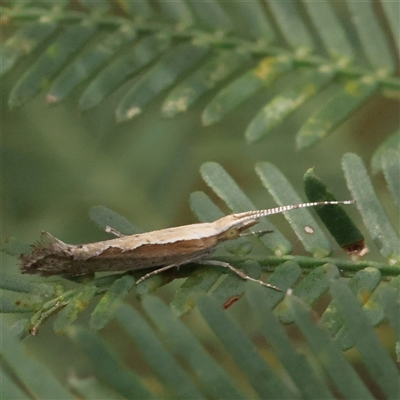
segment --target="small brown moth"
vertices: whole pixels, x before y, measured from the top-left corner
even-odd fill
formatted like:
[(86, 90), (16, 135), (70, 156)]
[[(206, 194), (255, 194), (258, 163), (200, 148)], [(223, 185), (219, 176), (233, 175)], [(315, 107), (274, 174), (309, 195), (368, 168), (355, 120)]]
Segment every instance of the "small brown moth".
[(65, 243), (46, 232), (42, 232), (40, 241), (34, 244), (30, 253), (20, 256), (22, 273), (35, 274), (46, 276), (65, 274), (72, 276), (78, 276), (103, 271), (131, 271), (159, 267), (140, 278), (136, 283), (137, 284), (151, 276), (172, 268), (193, 262), (229, 268), (243, 279), (254, 281), (276, 290), (281, 289), (262, 281), (248, 276), (238, 269), (225, 262), (213, 260), (207, 258), (219, 243), (238, 238), (244, 231), (258, 223), (261, 217), (288, 211), (294, 209), (324, 205), (352, 204), (356, 201), (330, 201), (306, 203), (278, 207), (270, 209), (243, 212), (229, 215), (210, 223), (199, 223), (126, 236), (111, 228), (105, 229), (119, 237), (115, 239), (80, 245), (71, 245)]

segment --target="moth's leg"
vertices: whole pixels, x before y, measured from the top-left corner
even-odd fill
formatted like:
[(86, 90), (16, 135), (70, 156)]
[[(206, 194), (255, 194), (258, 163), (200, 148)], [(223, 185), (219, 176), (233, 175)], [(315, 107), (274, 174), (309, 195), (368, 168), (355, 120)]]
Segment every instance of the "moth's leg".
[(110, 233), (118, 237), (122, 237), (125, 236), (125, 235), (115, 229), (110, 226), (107, 225), (105, 228), (105, 231), (108, 233)]
[(258, 283), (262, 285), (278, 291), (282, 291), (281, 289), (276, 286), (272, 285), (261, 280), (256, 279), (251, 277), (247, 275), (242, 271), (234, 267), (228, 263), (226, 262), (214, 260), (202, 260), (200, 264), (204, 264), (220, 266), (227, 268), (231, 270), (241, 277), (243, 279), (253, 281)]
[(242, 233), (238, 236), (242, 237), (243, 236), (248, 236), (252, 235), (261, 236), (268, 233), (272, 233), (274, 231), (270, 230), (259, 230), (261, 231), (249, 232)]
[(177, 268), (182, 264), (171, 264), (150, 272), (141, 277), (140, 279), (136, 281), (136, 285), (142, 282), (148, 278), (152, 276), (160, 273), (167, 270), (175, 267)]

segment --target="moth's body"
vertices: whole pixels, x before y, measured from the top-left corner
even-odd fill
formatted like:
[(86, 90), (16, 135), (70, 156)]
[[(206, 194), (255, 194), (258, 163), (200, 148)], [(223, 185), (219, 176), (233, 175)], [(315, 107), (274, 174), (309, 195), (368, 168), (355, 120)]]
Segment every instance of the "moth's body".
[(207, 259), (219, 243), (237, 238), (244, 231), (258, 223), (261, 217), (286, 211), (297, 208), (310, 207), (320, 205), (351, 204), (355, 201), (335, 202), (318, 202), (278, 207), (272, 209), (251, 211), (229, 215), (213, 222), (194, 224), (159, 230), (145, 233), (119, 237), (115, 239), (80, 245), (71, 245), (63, 242), (46, 232), (42, 232), (41, 240), (32, 246), (32, 251), (28, 254), (21, 255), (21, 273), (36, 274), (46, 276), (66, 274), (70, 276), (76, 276), (103, 271), (122, 271), (139, 270), (157, 267), (160, 268), (147, 274), (136, 282), (138, 283), (150, 276), (170, 268), (193, 262), (222, 266), (230, 269), (244, 279), (254, 280), (266, 286), (279, 289), (262, 281), (249, 277), (239, 270), (226, 263)]
[[(145, 233), (119, 237), (115, 239), (80, 245), (71, 245), (63, 242), (46, 232), (42, 232), (41, 241), (33, 246), (33, 250), (30, 254), (21, 256), (23, 273), (38, 274), (47, 276), (52, 275), (68, 274), (74, 276), (103, 271), (118, 271), (137, 270), (173, 264), (179, 265), (208, 256), (214, 251), (217, 244), (221, 242), (239, 236), (239, 231), (231, 225), (236, 223), (234, 215), (230, 215), (214, 222), (194, 224), (159, 230)], [(251, 225), (247, 224), (246, 229), (256, 223), (252, 221)]]

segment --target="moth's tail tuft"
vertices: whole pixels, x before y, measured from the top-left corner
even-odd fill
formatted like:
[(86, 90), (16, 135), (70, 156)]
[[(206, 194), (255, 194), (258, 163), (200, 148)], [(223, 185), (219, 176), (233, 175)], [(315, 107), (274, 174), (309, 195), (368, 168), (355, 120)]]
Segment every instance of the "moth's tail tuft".
[(64, 258), (69, 256), (70, 250), (69, 252), (70, 246), (48, 233), (43, 231), (41, 235), (39, 240), (31, 246), (31, 251), (28, 253), (20, 255), (21, 267), (21, 272), (24, 273), (33, 274), (38, 273), (38, 268), (46, 258), (55, 258), (60, 257)]

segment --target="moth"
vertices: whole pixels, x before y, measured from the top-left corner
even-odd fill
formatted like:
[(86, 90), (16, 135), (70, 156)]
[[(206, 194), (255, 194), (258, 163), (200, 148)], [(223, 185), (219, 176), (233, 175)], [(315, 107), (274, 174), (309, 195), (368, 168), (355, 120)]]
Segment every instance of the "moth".
[(280, 290), (279, 288), (263, 281), (253, 278), (226, 262), (208, 259), (220, 243), (248, 234), (244, 232), (258, 223), (262, 217), (295, 209), (325, 205), (354, 204), (354, 200), (346, 201), (329, 201), (305, 203), (294, 205), (289, 205), (268, 209), (243, 212), (228, 215), (213, 222), (192, 224), (126, 236), (109, 227), (105, 229), (118, 237), (110, 240), (78, 245), (73, 245), (65, 243), (46, 232), (42, 232), (40, 240), (31, 246), (31, 252), (20, 255), (21, 273), (38, 274), (44, 276), (60, 275), (77, 276), (103, 271), (134, 271), (155, 268), (136, 281), (136, 285), (154, 275), (172, 268), (176, 268), (189, 263), (197, 263), (224, 267), (229, 269), (244, 279), (254, 281), (273, 289)]

